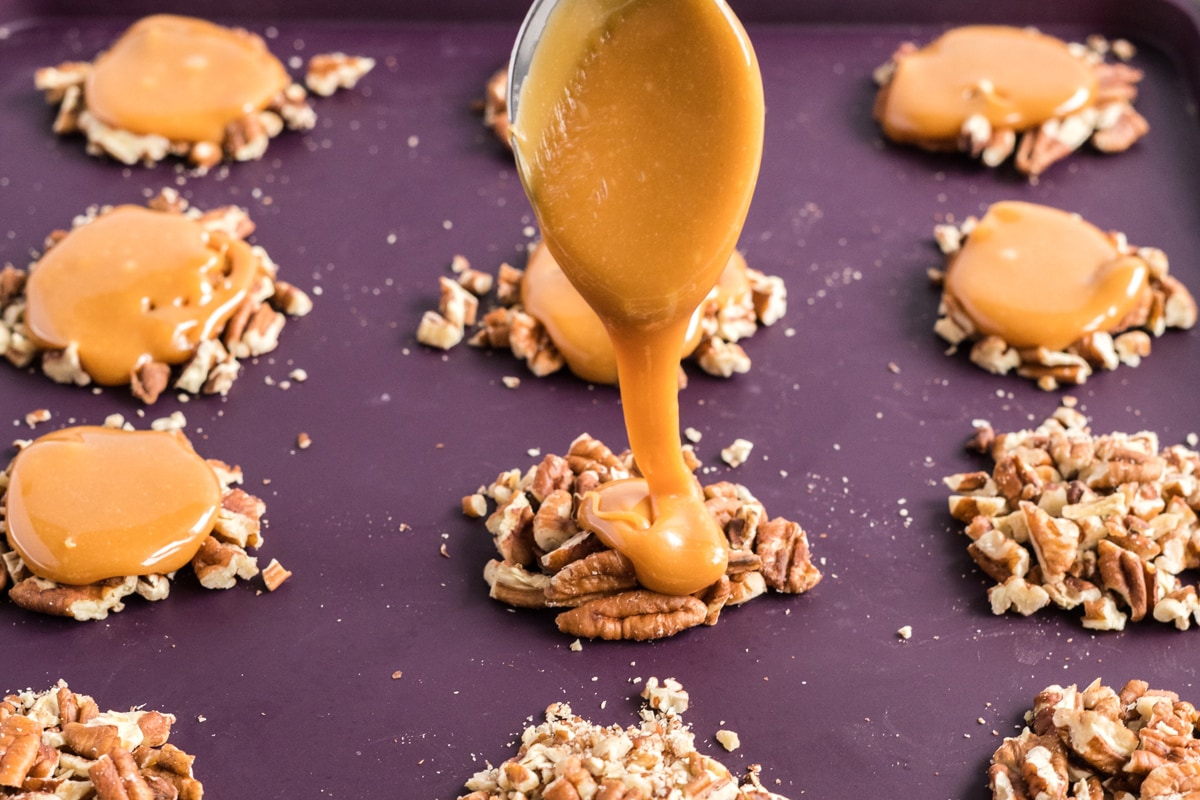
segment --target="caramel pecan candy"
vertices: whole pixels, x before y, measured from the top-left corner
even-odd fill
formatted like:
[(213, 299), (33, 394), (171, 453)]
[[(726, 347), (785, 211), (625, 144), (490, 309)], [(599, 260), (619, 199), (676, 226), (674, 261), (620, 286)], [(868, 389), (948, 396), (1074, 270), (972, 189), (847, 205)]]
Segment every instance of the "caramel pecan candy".
[(980, 421), (969, 446), (991, 456), (994, 469), (946, 476), (950, 514), (965, 525), (970, 557), (997, 584), (988, 591), (992, 609), (997, 615), (1011, 610), (1026, 616), (1048, 606), (1082, 610), (1084, 627), (1096, 630), (1122, 630), (1128, 621), (1157, 620), (1184, 630), (1200, 618), (1196, 584), (1185, 583), (1184, 572), (1200, 566), (1200, 454), (1181, 445), (1162, 448), (1154, 432), (1091, 434), (1087, 419), (1071, 401), (1035, 429), (1001, 433)]
[[(608, 482), (639, 475), (629, 451), (619, 454), (585, 433), (574, 440), (565, 455), (549, 454), (525, 472), (515, 468), (502, 473), (489, 485), (461, 501), (466, 516), (485, 519), (500, 557), (487, 563), (484, 573), (492, 598), (518, 608), (558, 608), (557, 625), (564, 633), (585, 638), (644, 640), (665, 638), (692, 627), (716, 624), (724, 607), (745, 603), (771, 590), (794, 595), (808, 591), (820, 581), (821, 573), (812, 561), (807, 534), (797, 523), (781, 518), (769, 519), (761, 503), (744, 486), (724, 481), (703, 487), (706, 508), (725, 533), (729, 546), (727, 572), (717, 582), (691, 596), (668, 596), (640, 587), (630, 561), (583, 526), (578, 513), (582, 495)], [(693, 471), (699, 464), (689, 449), (684, 452)], [(487, 515), (489, 499), (497, 506)]]
[(996, 800), (1051, 797), (1067, 800), (1179, 800), (1192, 797), (1200, 790), (1200, 741), (1196, 737), (1197, 710), (1190, 702), (1182, 701), (1173, 691), (1151, 690), (1146, 682), (1132, 679), (1119, 691), (1104, 685), (1098, 679), (1080, 691), (1076, 685), (1047, 687), (1035, 697), (1032, 709), (1026, 715), (1027, 726), (1019, 736), (1007, 738), (994, 753), (989, 770), (989, 785)]
[[(125, 609), (125, 599), (135, 595), (152, 602), (167, 598), (174, 575), (155, 574), (117, 577), (85, 585), (65, 585), (34, 575), (17, 552), (9, 547), (6, 539), (0, 537), (0, 588), (11, 581), (8, 596), (16, 605), (34, 612), (67, 617), (80, 621), (100, 620)], [(190, 566), (203, 587), (211, 589), (231, 589), (238, 580), (249, 580), (260, 574), (256, 559), (247, 552), (261, 546), (265, 502), (237, 487), (244, 480), (241, 470), (218, 460), (207, 460), (223, 487), (222, 501), (212, 533), (204, 539)], [(268, 589), (273, 591), (292, 574), (273, 561), (274, 566), (264, 580)], [(11, 463), (0, 475), (0, 533), (3, 529), (5, 500)], [(114, 428), (127, 424), (118, 414), (105, 422)]]
[(679, 800), (787, 800), (764, 789), (759, 779), (760, 766), (753, 764), (744, 782), (739, 782), (723, 764), (696, 751), (693, 731), (681, 720), (688, 703), (688, 694), (676, 680), (650, 677), (646, 682), (639, 724), (622, 729), (619, 725), (599, 726), (575, 715), (567, 702), (554, 703), (545, 710), (545, 722), (525, 729), (518, 753), (498, 766), (482, 770), (466, 782), (467, 793), (458, 800), (522, 800), (539, 797), (549, 800), (579, 800), (584, 797), (599, 800), (648, 800), (667, 796)]
[(0, 795), (22, 798), (96, 798), (100, 800), (128, 800), (132, 798), (153, 798), (157, 800), (201, 800), (204, 787), (192, 774), (193, 757), (167, 742), (175, 719), (174, 715), (140, 709), (124, 712), (102, 711), (91, 697), (73, 692), (61, 679), (56, 686), (41, 693), (26, 691), (6, 696), (0, 704)]

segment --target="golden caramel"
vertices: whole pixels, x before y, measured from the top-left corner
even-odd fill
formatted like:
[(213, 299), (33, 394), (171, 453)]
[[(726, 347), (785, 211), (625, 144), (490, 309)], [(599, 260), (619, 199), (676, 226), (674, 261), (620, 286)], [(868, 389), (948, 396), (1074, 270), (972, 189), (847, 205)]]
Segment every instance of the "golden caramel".
[(997, 335), (1013, 346), (1063, 349), (1090, 332), (1112, 330), (1135, 307), (1148, 286), (1147, 265), (1140, 259), (1121, 255), (1107, 234), (1073, 214), (1034, 204), (1013, 201), (994, 204), (967, 237), (962, 249), (949, 261), (944, 290), (955, 299), (983, 334)]
[(189, 358), (201, 340), (212, 337), (223, 326), (260, 274), (259, 260), (247, 244), (221, 233), (209, 232), (187, 216), (122, 205), (75, 229), (45, 254), (30, 273), (26, 289), (27, 301), (26, 322), (32, 338), (42, 349), (59, 349), (76, 344), (83, 369), (98, 383), (106, 385), (129, 384), (131, 372), (147, 360), (178, 364)]
[(114, 577), (174, 572), (188, 563), (212, 528), (221, 505), (221, 486), (214, 471), (180, 434), (152, 431), (137, 432), (89, 426), (64, 429), (38, 438), (15, 458), (5, 499), (8, 542), (35, 575), (64, 584), (82, 585)]
[(897, 142), (925, 144), (955, 141), (968, 117), (983, 115), (993, 127), (1021, 130), (1037, 126), (1049, 119), (1070, 114), (1093, 103), (1097, 82), (1092, 68), (1084, 60), (1072, 54), (1064, 42), (1032, 30), (1001, 26), (968, 26), (950, 30), (925, 48), (896, 60), (896, 67), (876, 114), (887, 136)]
[(199, 19), (164, 14), (146, 17), (134, 24), (108, 50), (97, 57), (88, 76), (84, 91), (89, 111), (109, 126), (139, 134), (156, 134), (174, 141), (224, 141), (226, 125), (265, 108), (291, 81), (281, 62), (272, 55), (259, 37), (242, 30), (225, 28)]
[(754, 53), (742, 27), (722, 1), (707, 0), (563, 0), (549, 18), (523, 86), (512, 135), (519, 171), (551, 253), (604, 325), (613, 343), (630, 446), (646, 482), (609, 484), (583, 501), (592, 511), (592, 528), (606, 543), (630, 556), (642, 586), (672, 594), (687, 594), (708, 586), (724, 574), (728, 547), (681, 455), (677, 390), (679, 359), (693, 312), (717, 281), (731, 255), (749, 205), (760, 163), (763, 132), (762, 84)]
[[(571, 371), (580, 378), (593, 383), (617, 384), (616, 357), (609, 337), (600, 319), (575, 288), (544, 244), (539, 243), (530, 254), (521, 285), (522, 304), (527, 312), (540, 321)], [(735, 250), (717, 284), (717, 303), (737, 302), (751, 292), (744, 258)], [(701, 308), (692, 315), (680, 358), (685, 358), (693, 352), (702, 338), (700, 323)]]

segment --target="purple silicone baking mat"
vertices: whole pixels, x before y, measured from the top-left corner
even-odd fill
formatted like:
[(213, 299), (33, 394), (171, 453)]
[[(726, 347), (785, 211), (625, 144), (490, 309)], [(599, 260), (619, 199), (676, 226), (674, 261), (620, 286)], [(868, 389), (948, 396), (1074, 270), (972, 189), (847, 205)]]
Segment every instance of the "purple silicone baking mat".
[[(770, 596), (725, 612), (718, 625), (652, 644), (586, 642), (575, 652), (547, 613), (511, 610), (489, 599), (481, 570), (494, 549), (482, 523), (461, 516), (459, 500), (506, 469), (532, 465), (531, 448), (560, 453), (583, 430), (624, 447), (617, 393), (561, 375), (536, 380), (510, 357), (461, 346), (444, 355), (415, 343), (414, 332), (454, 254), (491, 273), (506, 259), (519, 266), (532, 233), (530, 211), (508, 157), (473, 110), (488, 76), (505, 62), (521, 15), (520, 3), (413, 3), (411, 18), (393, 4), (301, 4), (295, 16), (268, 3), (246, 18), (231, 3), (186, 8), (259, 31), (286, 62), (337, 49), (375, 57), (379, 66), (354, 89), (316, 102), (317, 128), (277, 138), (263, 159), (194, 177), (172, 164), (129, 168), (85, 155), (82, 140), (51, 135), (52, 114), (31, 84), (36, 67), (91, 57), (145, 9), (120, 2), (99, 17), (85, 4), (0, 2), (0, 261), (25, 265), (46, 235), (92, 204), (135, 202), (168, 185), (202, 208), (232, 203), (247, 207), (282, 277), (313, 293), (314, 312), (287, 325), (278, 350), (247, 365), (227, 398), (164, 399), (144, 413), (125, 391), (57, 387), (41, 375), (0, 364), (0, 421), (15, 439), (120, 412), (140, 425), (180, 409), (199, 452), (242, 465), (249, 489), (265, 498), (269, 523), (259, 562), (276, 557), (295, 575), (273, 594), (254, 582), (212, 593), (181, 577), (165, 602), (129, 601), (126, 611), (88, 624), (32, 615), (0, 602), (0, 690), (47, 687), (61, 677), (108, 709), (143, 705), (178, 715), (172, 741), (192, 754), (210, 797), (455, 797), (470, 774), (513, 753), (522, 727), (556, 700), (601, 723), (632, 723), (637, 677), (676, 676), (690, 691), (698, 746), (738, 771), (761, 762), (767, 786), (793, 799), (875, 796), (983, 799), (989, 755), (1045, 685), (1140, 678), (1199, 702), (1197, 632), (1147, 622), (1116, 634), (1083, 631), (1074, 612), (994, 617), (939, 479), (983, 464), (962, 449), (977, 417), (1011, 430), (1048, 417), (1062, 396), (977, 370), (932, 334), (938, 297), (925, 272), (940, 263), (931, 228), (948, 214), (960, 219), (1002, 199), (1025, 199), (1070, 209), (1170, 255), (1172, 274), (1200, 290), (1200, 132), (1196, 120), (1197, 16), (1180, 0), (1127, 3), (995, 3), (743, 4), (765, 77), (768, 115), (764, 169), (740, 245), (751, 265), (787, 281), (787, 317), (744, 343), (754, 368), (726, 381), (693, 371), (681, 399), (682, 423), (703, 433), (696, 450), (710, 473), (747, 484), (771, 513), (802, 522), (826, 579), (807, 596)], [(884, 144), (872, 119), (872, 72), (903, 39), (929, 40), (948, 24), (978, 20), (1033, 24), (1071, 40), (1096, 32), (1134, 38), (1145, 77), (1137, 104), (1153, 131), (1129, 153), (1107, 157), (1084, 152), (1054, 167), (1033, 187), (1010, 172)], [(1098, 431), (1151, 429), (1171, 444), (1200, 429), (1200, 332), (1166, 334), (1141, 366), (1095, 376), (1073, 392)], [(739, 437), (756, 444), (749, 462), (732, 471), (718, 452)], [(741, 748), (726, 754), (713, 739), (722, 726), (740, 734)], [(54, 417), (31, 432), (22, 418), (38, 407)], [(295, 367), (309, 379), (280, 388)]]

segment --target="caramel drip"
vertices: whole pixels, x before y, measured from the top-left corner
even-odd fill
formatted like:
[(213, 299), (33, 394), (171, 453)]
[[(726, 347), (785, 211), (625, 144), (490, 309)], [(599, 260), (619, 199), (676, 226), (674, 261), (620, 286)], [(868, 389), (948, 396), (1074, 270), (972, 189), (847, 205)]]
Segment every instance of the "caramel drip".
[(728, 263), (747, 211), (759, 167), (763, 132), (762, 83), (751, 45), (733, 13), (719, 0), (563, 0), (551, 15), (523, 86), (512, 136), (520, 174), (551, 252), (569, 279), (600, 318), (613, 343), (629, 441), (649, 493), (651, 516), (645, 526), (629, 525), (623, 511), (607, 512), (606, 493), (626, 491), (615, 485), (586, 500), (601, 518), (616, 512), (614, 526), (595, 524), (596, 534), (631, 558), (643, 586), (672, 594), (691, 594), (722, 576), (728, 555), (724, 535), (704, 506), (699, 486), (682, 460), (676, 374), (690, 318)]
[(291, 81), (281, 62), (270, 53), (261, 38), (243, 30), (225, 28), (196, 18), (154, 14), (135, 23), (110, 48), (95, 59), (84, 89), (89, 111), (109, 126), (139, 134), (157, 134), (174, 141), (224, 141), (226, 125), (265, 108)]
[(5, 499), (8, 542), (35, 575), (64, 584), (82, 585), (114, 577), (172, 572), (188, 563), (212, 528), (221, 504), (221, 487), (215, 473), (180, 434), (152, 431), (137, 432), (85, 426), (65, 429), (40, 437), (19, 453), (14, 462)]
[(26, 322), (33, 340), (44, 349), (59, 349), (76, 344), (82, 366), (96, 382), (106, 385), (129, 384), (131, 372), (145, 360), (177, 364), (189, 358), (201, 340), (212, 337), (226, 322), (260, 274), (258, 260), (246, 243), (202, 228), (198, 223), (181, 215), (122, 205), (75, 229), (45, 254), (30, 274), (26, 289), (27, 301)]
[(971, 232), (964, 245), (948, 265), (944, 290), (964, 309), (982, 333), (996, 335), (1016, 347), (1066, 348), (1089, 332), (1113, 330), (1137, 304), (1148, 285), (1147, 265), (1140, 259), (1120, 254), (1107, 234), (1073, 214), (1034, 204), (1010, 201), (994, 204)]
[[(571, 283), (546, 246), (540, 242), (529, 255), (521, 287), (522, 305), (527, 312), (540, 321), (571, 371), (580, 378), (593, 383), (617, 384), (616, 357), (608, 335), (600, 319)], [(739, 300), (750, 291), (744, 258), (734, 251), (717, 285), (717, 304)], [(687, 358), (699, 343), (702, 333), (700, 325), (701, 309), (697, 309), (690, 319), (681, 358)]]
[(1096, 80), (1093, 70), (1084, 60), (1072, 54), (1064, 42), (1032, 30), (1000, 26), (968, 26), (951, 30), (918, 52), (900, 58), (877, 113), (886, 135), (895, 141), (911, 143), (953, 142), (959, 135), (964, 122), (974, 115), (983, 115), (994, 128), (1027, 129), (1088, 106), (1095, 100)]

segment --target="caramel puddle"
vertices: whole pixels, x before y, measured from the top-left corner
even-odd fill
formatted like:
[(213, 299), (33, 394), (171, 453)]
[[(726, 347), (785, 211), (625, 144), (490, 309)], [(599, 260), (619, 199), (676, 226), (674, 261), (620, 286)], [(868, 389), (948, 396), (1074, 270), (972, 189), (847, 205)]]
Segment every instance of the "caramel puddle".
[(37, 576), (64, 584), (82, 585), (114, 577), (174, 572), (188, 563), (212, 528), (221, 505), (221, 486), (213, 469), (194, 452), (185, 438), (174, 433), (81, 426), (44, 435), (20, 452), (14, 461), (5, 498), (8, 543)]

